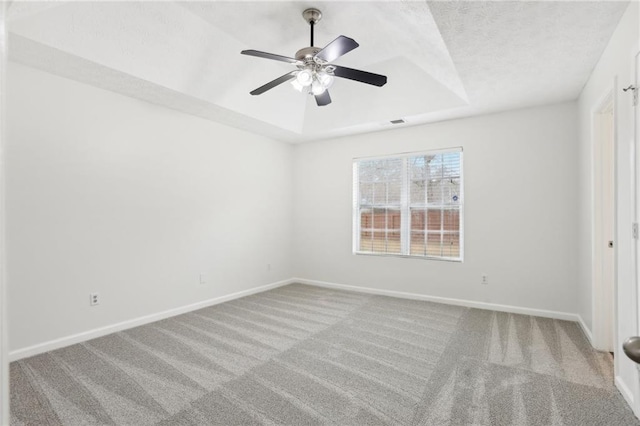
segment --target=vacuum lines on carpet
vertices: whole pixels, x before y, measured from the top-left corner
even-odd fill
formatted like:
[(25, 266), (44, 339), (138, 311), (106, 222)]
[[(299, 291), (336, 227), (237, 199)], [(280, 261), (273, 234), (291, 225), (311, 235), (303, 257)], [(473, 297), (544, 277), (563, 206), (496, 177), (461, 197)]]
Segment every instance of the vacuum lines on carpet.
[(11, 363), (11, 425), (501, 425), (640, 425), (613, 384), (611, 356), (592, 349), (576, 323), (572, 322), (364, 294), (294, 284), (203, 309)]

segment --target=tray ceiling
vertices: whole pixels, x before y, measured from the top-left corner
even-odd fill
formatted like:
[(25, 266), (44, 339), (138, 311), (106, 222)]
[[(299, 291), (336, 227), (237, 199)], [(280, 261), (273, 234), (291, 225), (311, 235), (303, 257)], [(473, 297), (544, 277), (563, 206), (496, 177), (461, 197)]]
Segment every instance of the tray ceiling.
[[(409, 125), (576, 99), (626, 8), (628, 2), (507, 2), (455, 1), (319, 2), (295, 1), (225, 2), (221, 1), (71, 2), (14, 1), (9, 7), (10, 59), (59, 75), (280, 140), (299, 142), (391, 128), (390, 120), (403, 119)], [(379, 88), (338, 78), (330, 90), (333, 104), (318, 108), (313, 97), (301, 94), (286, 83), (256, 97), (248, 92), (295, 68), (290, 64), (240, 55), (240, 50), (253, 49), (289, 56), (308, 44), (309, 30), (300, 13), (309, 6), (320, 8), (324, 15), (315, 32), (316, 45), (322, 47), (341, 34), (355, 39), (361, 47), (338, 59), (335, 63), (389, 76), (387, 85)]]

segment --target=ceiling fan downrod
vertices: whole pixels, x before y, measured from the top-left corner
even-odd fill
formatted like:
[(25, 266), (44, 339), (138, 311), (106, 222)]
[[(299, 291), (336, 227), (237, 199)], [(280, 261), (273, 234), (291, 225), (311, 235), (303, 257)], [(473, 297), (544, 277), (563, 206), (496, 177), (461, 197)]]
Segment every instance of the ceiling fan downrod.
[(310, 47), (314, 47), (314, 28), (315, 24), (321, 20), (322, 16), (321, 11), (315, 8), (310, 8), (303, 11), (302, 17), (309, 23), (310, 27)]

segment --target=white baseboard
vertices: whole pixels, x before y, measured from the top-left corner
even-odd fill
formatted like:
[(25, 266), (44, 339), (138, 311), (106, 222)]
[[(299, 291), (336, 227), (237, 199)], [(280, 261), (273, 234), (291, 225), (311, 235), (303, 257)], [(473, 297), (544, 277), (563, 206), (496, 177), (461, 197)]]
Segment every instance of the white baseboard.
[(401, 298), (428, 301), (452, 305), (551, 318), (578, 322), (591, 343), (592, 335), (579, 315), (568, 313), (473, 301), (380, 289), (299, 278), (289, 279), (214, 298), (188, 305), (98, 328), (9, 352), (10, 362), (107, 335), (113, 333), (164, 319), (246, 296), (262, 292), (293, 283), (298, 283), (322, 287)]
[(141, 317), (125, 321), (115, 324), (91, 330), (42, 343), (10, 352), (9, 357), (10, 362), (36, 355), (103, 336), (113, 333), (164, 319), (225, 302), (276, 288), (293, 283), (293, 280), (289, 279), (281, 281), (202, 301), (188, 305)]
[(620, 392), (629, 406), (631, 407), (637, 417), (639, 413), (635, 413), (635, 409), (633, 393), (631, 391), (622, 380), (620, 377), (616, 375), (614, 381), (617, 388)]
[(594, 347), (593, 342), (593, 336), (591, 331), (587, 326), (583, 319), (580, 315), (576, 315), (578, 316), (578, 322), (583, 332), (587, 338), (592, 347)]
[(400, 298), (428, 301), (452, 305), (505, 312), (542, 317), (579, 322), (580, 318), (577, 314), (537, 309), (514, 306), (480, 302), (461, 299), (449, 298), (389, 290), (342, 284), (299, 278), (293, 278), (291, 282), (322, 287), (339, 289), (363, 293), (381, 295)]

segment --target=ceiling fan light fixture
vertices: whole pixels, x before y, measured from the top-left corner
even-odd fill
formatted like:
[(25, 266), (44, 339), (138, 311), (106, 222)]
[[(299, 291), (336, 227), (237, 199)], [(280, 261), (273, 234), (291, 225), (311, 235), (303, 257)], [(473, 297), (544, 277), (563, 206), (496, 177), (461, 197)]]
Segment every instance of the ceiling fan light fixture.
[(298, 91), (302, 93), (303, 92), (306, 90), (308, 90), (308, 86), (306, 86), (306, 87), (300, 84), (297, 79), (293, 79), (291, 82), (291, 85)]
[(319, 95), (325, 92), (326, 88), (327, 89), (317, 77), (316, 79), (314, 79), (312, 84), (311, 86), (311, 90), (314, 96), (315, 95)]
[(296, 80), (302, 87), (306, 87), (312, 84), (313, 80), (313, 73), (311, 70), (307, 69), (303, 69), (299, 71), (298, 71), (296, 75)]
[(297, 51), (294, 58), (250, 49), (241, 51), (241, 54), (289, 63), (295, 65), (298, 69), (287, 73), (250, 92), (251, 95), (259, 95), (285, 82), (290, 81), (293, 87), (300, 92), (314, 95), (318, 106), (326, 106), (332, 102), (328, 89), (332, 86), (335, 77), (343, 78), (380, 87), (386, 84), (387, 80), (386, 76), (331, 64), (335, 60), (359, 46), (356, 41), (348, 37), (341, 35), (322, 48), (314, 47), (314, 26), (322, 17), (321, 12), (314, 8), (309, 8), (302, 13), (310, 28), (310, 46)]
[(325, 71), (321, 71), (317, 73), (317, 78), (324, 88), (327, 89), (331, 87), (334, 81), (334, 77), (326, 72)]

